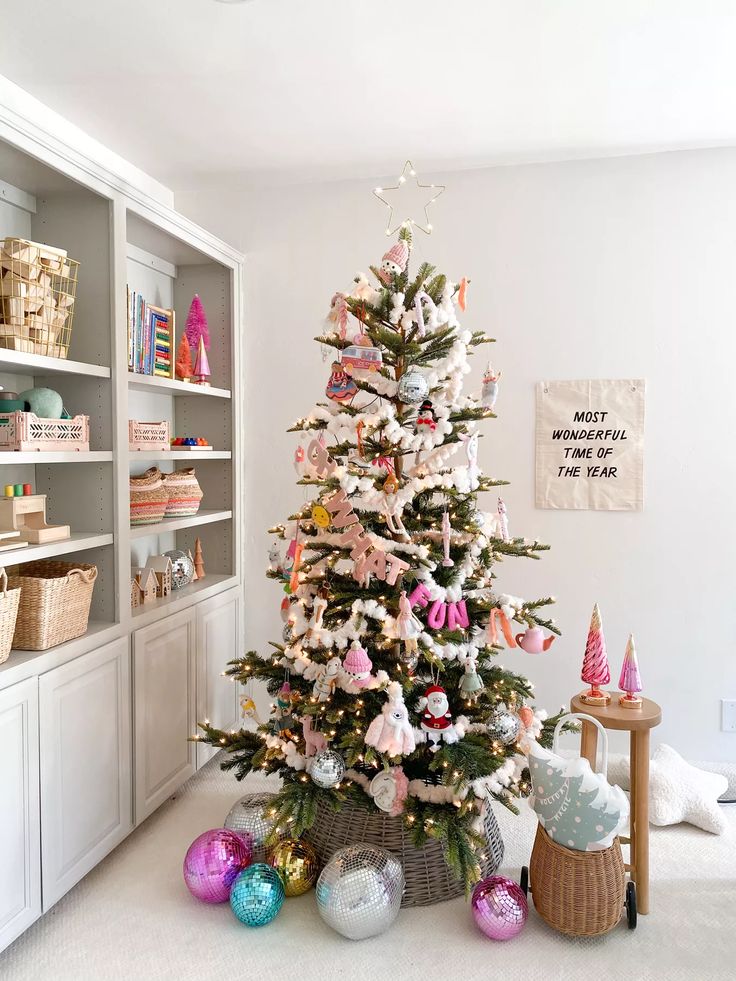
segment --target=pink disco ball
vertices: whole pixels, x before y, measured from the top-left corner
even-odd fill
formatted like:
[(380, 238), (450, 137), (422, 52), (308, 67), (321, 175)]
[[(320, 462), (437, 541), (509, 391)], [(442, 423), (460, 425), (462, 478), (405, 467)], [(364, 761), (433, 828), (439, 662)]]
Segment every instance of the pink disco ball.
[(488, 937), (495, 940), (508, 940), (518, 935), (525, 925), (528, 914), (528, 906), (526, 897), (522, 889), (515, 881), (503, 876), (491, 876), (479, 882), (473, 890), (471, 902), (474, 919), (480, 930)]
[(220, 903), (228, 901), (232, 884), (237, 875), (252, 862), (252, 837), (246, 833), (233, 831), (225, 828), (218, 828), (205, 832), (195, 839), (187, 851), (183, 866), (183, 872), (186, 885), (193, 896), (203, 902), (212, 903)]

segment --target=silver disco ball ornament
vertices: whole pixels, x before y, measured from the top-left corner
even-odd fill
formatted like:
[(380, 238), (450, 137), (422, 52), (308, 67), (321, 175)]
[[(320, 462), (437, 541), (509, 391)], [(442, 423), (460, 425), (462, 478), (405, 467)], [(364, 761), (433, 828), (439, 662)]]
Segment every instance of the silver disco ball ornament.
[(402, 403), (413, 405), (421, 403), (429, 394), (429, 385), (427, 380), (416, 368), (409, 368), (401, 377), (398, 384), (398, 396)]
[(506, 745), (510, 745), (516, 741), (521, 733), (522, 727), (521, 721), (517, 715), (504, 708), (494, 710), (488, 721), (488, 726), (492, 736)]
[(176, 590), (190, 584), (193, 580), (195, 571), (193, 561), (189, 555), (183, 551), (176, 549), (163, 553), (172, 561), (172, 587)]
[(330, 789), (336, 787), (343, 777), (345, 770), (345, 765), (341, 756), (333, 750), (325, 749), (317, 754), (313, 760), (310, 772), (313, 782), (323, 789)]
[(294, 635), (293, 628), (291, 622), (287, 622), (284, 626), (282, 630), (282, 637), (283, 641), (287, 646), (291, 645), (294, 639)]
[(267, 814), (272, 805), (276, 794), (268, 793), (252, 793), (244, 796), (234, 804), (224, 821), (224, 827), (236, 832), (249, 834), (252, 840), (253, 862), (267, 862), (265, 840), (273, 829), (274, 819)]
[(399, 859), (383, 848), (370, 844), (356, 844), (337, 850), (319, 876), (316, 889), (318, 909), (323, 921), (347, 939), (360, 940), (383, 933), (393, 922), (399, 911), (405, 883), (404, 875)]

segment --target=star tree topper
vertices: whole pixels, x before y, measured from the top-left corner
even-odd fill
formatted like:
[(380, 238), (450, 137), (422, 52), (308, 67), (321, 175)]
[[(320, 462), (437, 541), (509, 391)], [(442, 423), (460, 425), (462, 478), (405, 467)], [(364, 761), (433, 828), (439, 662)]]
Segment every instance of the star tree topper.
[[(408, 224), (430, 235), (433, 227), (429, 219), (428, 209), (445, 190), (446, 185), (432, 184), (421, 184), (411, 161), (407, 160), (396, 184), (385, 188), (381, 187), (375, 188), (373, 194), (390, 210), (386, 228), (386, 235), (392, 235), (403, 225)], [(421, 207), (424, 213), (424, 223), (415, 219), (409, 209), (416, 206)], [(405, 208), (409, 211), (394, 225), (394, 212), (403, 213)], [(413, 194), (401, 193), (403, 189), (413, 184)]]

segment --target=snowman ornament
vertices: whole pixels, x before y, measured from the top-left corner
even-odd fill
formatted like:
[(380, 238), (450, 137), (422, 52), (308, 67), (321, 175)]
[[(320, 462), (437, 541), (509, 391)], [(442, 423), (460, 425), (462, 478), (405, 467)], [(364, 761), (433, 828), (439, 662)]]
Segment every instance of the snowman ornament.
[(379, 274), (380, 278), (385, 285), (389, 285), (394, 277), (405, 271), (409, 256), (409, 248), (405, 240), (398, 240), (383, 256)]
[(447, 695), (445, 689), (438, 685), (433, 684), (428, 687), (419, 703), (421, 714), (420, 728), (425, 733), (431, 752), (437, 752), (440, 747), (440, 743), (444, 736), (454, 731)]

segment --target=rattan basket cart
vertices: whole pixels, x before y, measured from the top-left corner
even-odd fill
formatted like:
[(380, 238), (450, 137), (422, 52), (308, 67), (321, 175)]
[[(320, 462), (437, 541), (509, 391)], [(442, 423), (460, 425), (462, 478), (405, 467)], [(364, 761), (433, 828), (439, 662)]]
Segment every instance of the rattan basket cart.
[[(549, 926), (568, 936), (594, 936), (607, 933), (618, 925), (625, 910), (629, 929), (635, 929), (637, 922), (636, 889), (633, 880), (628, 882), (619, 837), (607, 848), (595, 851), (572, 850), (557, 843), (538, 825), (529, 867), (524, 866), (521, 871), (520, 883), (525, 892), (530, 891), (537, 912)], [(607, 735), (596, 719), (586, 718), (599, 727), (603, 738), (603, 754), (601, 772), (607, 771)], [(555, 741), (563, 721), (563, 717), (555, 730)]]
[[(401, 905), (405, 908), (433, 904), (454, 898), (464, 893), (464, 887), (446, 863), (440, 842), (430, 839), (421, 849), (415, 846), (402, 818), (396, 817), (357, 807), (346, 807), (336, 812), (320, 803), (315, 824), (304, 836), (315, 848), (321, 865), (325, 865), (337, 850), (347, 845), (366, 842), (382, 847), (395, 854), (401, 861), (406, 883)], [(503, 840), (489, 800), (483, 807), (483, 825), (487, 845), (479, 857), (482, 878), (493, 875), (500, 866), (504, 852)]]

